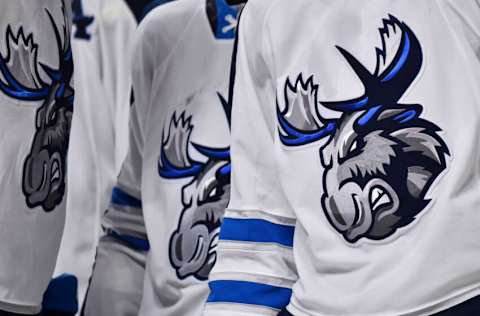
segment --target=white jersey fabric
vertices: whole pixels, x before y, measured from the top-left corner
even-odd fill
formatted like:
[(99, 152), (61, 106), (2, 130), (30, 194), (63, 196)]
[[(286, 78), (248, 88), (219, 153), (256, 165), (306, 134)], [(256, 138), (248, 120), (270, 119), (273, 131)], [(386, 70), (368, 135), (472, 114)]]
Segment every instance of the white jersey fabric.
[(95, 256), (95, 250), (101, 232), (100, 217), (108, 206), (113, 185), (128, 146), (128, 119), (130, 108), (131, 83), (130, 64), (133, 39), (137, 23), (134, 15), (124, 0), (76, 0), (74, 4), (74, 25), (72, 31), (72, 48), (77, 57), (75, 61), (77, 90), (77, 111), (73, 120), (69, 162), (69, 177), (73, 180), (68, 191), (66, 225), (55, 273), (59, 275), (66, 273), (71, 274), (78, 278), (78, 288), (79, 303), (82, 304)]
[(63, 229), (65, 216), (66, 186), (66, 160), (73, 109), (73, 59), (70, 44), (71, 2), (54, 0), (34, 1), (20, 0), (15, 2), (3, 1), (0, 5), (0, 139), (3, 148), (0, 157), (0, 301), (0, 310), (26, 314), (34, 314), (39, 312), (42, 296), (52, 275)]
[[(221, 221), (229, 197), (229, 128), (230, 110), (226, 101), (229, 71), (237, 11), (223, 1), (179, 0), (154, 9), (142, 22), (139, 28), (133, 61), (133, 81), (135, 100), (130, 119), (130, 148), (112, 197), (112, 204), (105, 216), (105, 226), (117, 239), (134, 244), (141, 248), (149, 244), (141, 239), (148, 238), (150, 249), (147, 259), (144, 292), (139, 315), (200, 315), (208, 292), (207, 277), (216, 260), (216, 242)], [(142, 218), (142, 211), (145, 220), (146, 230)]]
[[(101, 315), (134, 316), (138, 315), (142, 299), (146, 259), (149, 247), (141, 210), (141, 201), (133, 196), (139, 196), (138, 192), (132, 188), (140, 187), (135, 181), (140, 178), (137, 171), (142, 167), (135, 133), (138, 129), (135, 120), (135, 108), (132, 103), (134, 115), (132, 116), (129, 154), (123, 164), (119, 178), (112, 192), (110, 205), (104, 217), (103, 226), (105, 233), (100, 239), (97, 249), (93, 271), (91, 275), (86, 298), (82, 308), (82, 315), (89, 316)], [(159, 1), (130, 1), (129, 4), (139, 20), (156, 7), (168, 1), (163, 0)]]
[(240, 23), (232, 115), (232, 188), (231, 199), (221, 231), (217, 263), (211, 274), (211, 293), (204, 315), (276, 315), (285, 305), (293, 315), (356, 316), (430, 315), (480, 295), (480, 267), (474, 263), (480, 258), (480, 212), (479, 108), (480, 104), (480, 0), (416, 1), (251, 0), (245, 7)]

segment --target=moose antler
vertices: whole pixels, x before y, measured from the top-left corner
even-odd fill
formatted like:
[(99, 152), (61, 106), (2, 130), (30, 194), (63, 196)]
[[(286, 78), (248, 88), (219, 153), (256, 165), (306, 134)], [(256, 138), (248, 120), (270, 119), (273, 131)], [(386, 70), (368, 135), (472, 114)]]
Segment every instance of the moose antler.
[[(10, 26), (8, 26), (6, 35), (7, 51), (7, 55), (3, 56), (0, 52), (0, 71), (3, 77), (0, 81), (0, 90), (7, 95), (16, 99), (28, 101), (38, 101), (46, 99), (50, 93), (50, 88), (54, 82), (64, 82), (66, 86), (62, 90), (63, 93), (67, 89), (73, 90), (68, 87), (70, 79), (73, 74), (73, 63), (69, 35), (69, 27), (66, 19), (65, 4), (62, 0), (63, 7), (62, 7), (64, 19), (63, 36), (64, 40), (62, 45), (62, 40), (60, 33), (50, 12), (46, 8), (45, 10), (51, 22), (57, 42), (60, 65), (57, 71), (41, 63), (37, 63), (38, 51), (38, 47), (33, 38), (33, 34), (25, 35), (23, 28), (20, 27), (15, 36)], [(41, 78), (38, 67), (40, 65), (53, 82), (45, 83)], [(73, 92), (67, 94), (73, 103)]]
[[(189, 177), (193, 177), (199, 174), (205, 168), (206, 164), (192, 159), (189, 153), (189, 146), (190, 144), (202, 155), (210, 159), (228, 162), (219, 172), (226, 175), (230, 173), (230, 152), (229, 147), (223, 148), (212, 148), (190, 142), (190, 137), (193, 130), (193, 126), (191, 122), (192, 116), (186, 116), (184, 111), (177, 117), (176, 113), (173, 114), (169, 125), (168, 134), (164, 134), (161, 149), (160, 157), (158, 163), (158, 172), (161, 177), (169, 179), (175, 179)], [(230, 118), (231, 108), (229, 104), (221, 94), (217, 93), (225, 113), (230, 127)]]
[(197, 174), (201, 171), (203, 164), (195, 161), (191, 159), (188, 150), (190, 142), (190, 137), (194, 126), (191, 123), (191, 117), (187, 117), (184, 111), (179, 117), (174, 113), (170, 122), (168, 133), (163, 139), (158, 169), (160, 176), (167, 178), (180, 178), (193, 176)]
[(6, 33), (7, 53), (4, 57), (0, 52), (0, 71), (4, 79), (0, 81), (0, 90), (10, 97), (23, 100), (36, 101), (44, 99), (48, 94), (49, 87), (42, 81), (38, 71), (38, 65), (37, 61), (38, 51), (38, 46), (34, 43), (32, 34), (25, 36), (22, 26), (14, 36), (12, 29), (9, 25)]
[[(333, 110), (343, 112), (350, 112), (373, 109), (377, 107), (396, 107), (399, 100), (408, 89), (420, 71), (423, 61), (423, 57), (421, 45), (413, 32), (405, 23), (401, 22), (393, 16), (389, 14), (389, 18), (383, 20), (383, 27), (379, 29), (380, 36), (382, 44), (381, 48), (376, 47), (377, 63), (375, 71), (373, 75), (351, 54), (341, 47), (337, 46), (337, 48), (346, 60), (363, 84), (365, 89), (365, 94), (361, 97), (345, 101), (327, 102), (321, 102), (322, 105)], [(412, 106), (405, 111), (418, 110), (418, 107)], [(392, 50), (399, 38), (400, 42), (396, 50)], [(392, 54), (395, 54), (389, 63), (387, 62)], [(377, 108), (376, 113), (380, 112), (381, 108)], [(405, 108), (405, 106), (397, 106), (401, 108)], [(368, 116), (374, 116), (371, 112)]]
[(335, 130), (336, 124), (334, 120), (329, 120), (322, 117), (316, 112), (318, 85), (314, 84), (313, 76), (309, 77), (305, 82), (301, 73), (300, 74), (293, 85), (289, 79), (287, 79), (284, 90), (285, 107), (282, 112), (277, 100), (277, 116), (279, 124), (280, 139), (283, 144), (290, 146), (302, 145), (314, 142), (329, 135)]
[(64, 18), (63, 35), (64, 42), (62, 46), (62, 37), (58, 28), (56, 25), (53, 17), (49, 11), (46, 11), (52, 24), (57, 44), (58, 54), (60, 60), (61, 60), (59, 69), (55, 70), (44, 64), (41, 64), (42, 69), (54, 80), (61, 81), (65, 81), (61, 78), (70, 78), (73, 73), (73, 67), (72, 54), (70, 44), (70, 29), (65, 10), (64, 4), (62, 8)]
[[(423, 58), (421, 45), (412, 30), (405, 24), (390, 14), (388, 18), (383, 20), (383, 26), (379, 30), (382, 46), (376, 48), (377, 60), (376, 70), (373, 74), (351, 54), (341, 47), (336, 46), (361, 81), (365, 89), (364, 95), (350, 100), (319, 103), (331, 110), (344, 113), (352, 113), (358, 111), (366, 111), (363, 115), (359, 117), (357, 124), (364, 126), (382, 113), (392, 121), (402, 124), (419, 117), (423, 108), (419, 105), (413, 104), (407, 105), (398, 103), (400, 99), (408, 89), (421, 70)], [(318, 104), (317, 97), (318, 86), (313, 83), (313, 78), (311, 77), (304, 81), (301, 73), (293, 85), (288, 78), (285, 85), (285, 109), (281, 111), (277, 101), (277, 115), (280, 128), (280, 139), (283, 144), (289, 146), (305, 145), (329, 136), (334, 132), (338, 124), (338, 120), (322, 118), (317, 108)]]

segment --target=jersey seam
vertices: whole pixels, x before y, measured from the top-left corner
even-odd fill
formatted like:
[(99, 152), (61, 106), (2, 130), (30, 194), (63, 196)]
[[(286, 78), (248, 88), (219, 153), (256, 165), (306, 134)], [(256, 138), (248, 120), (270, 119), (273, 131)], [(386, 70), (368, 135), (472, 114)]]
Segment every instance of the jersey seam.
[[(160, 76), (160, 69), (163, 69), (167, 65), (169, 61), (177, 50), (180, 44), (183, 40), (187, 31), (191, 27), (192, 22), (199, 12), (203, 12), (202, 8), (204, 5), (200, 6), (202, 7), (198, 7), (188, 20), (185, 27), (182, 32), (178, 37), (175, 43), (165, 59), (161, 63), (158, 68), (156, 68), (152, 77), (152, 82), (157, 82), (158, 76)], [(146, 117), (145, 115), (145, 121), (150, 115), (153, 104), (152, 100), (152, 90), (149, 96), (148, 109)], [(158, 51), (158, 48), (155, 44), (155, 51)]]

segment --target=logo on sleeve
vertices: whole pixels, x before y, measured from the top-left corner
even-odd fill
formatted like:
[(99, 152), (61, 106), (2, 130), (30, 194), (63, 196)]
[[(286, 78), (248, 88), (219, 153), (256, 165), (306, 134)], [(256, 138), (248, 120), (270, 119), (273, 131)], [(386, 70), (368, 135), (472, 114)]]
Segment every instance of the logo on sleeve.
[[(285, 107), (282, 111), (277, 103), (280, 141), (286, 146), (301, 146), (325, 139), (326, 143), (320, 150), (321, 163), (324, 168), (322, 206), (329, 223), (348, 243), (355, 243), (363, 238), (373, 240), (383, 240), (395, 234), (398, 229), (410, 225), (432, 200), (427, 199), (427, 194), (438, 177), (447, 167), (448, 146), (440, 135), (441, 128), (421, 116), (423, 106), (419, 104), (404, 104), (399, 101), (418, 76), (424, 63), (421, 45), (410, 27), (390, 15), (383, 23), (380, 33), (382, 46), (376, 49), (377, 64), (373, 74), (343, 47), (336, 47), (363, 84), (365, 89), (365, 94), (355, 99), (343, 101), (317, 102), (317, 87), (312, 76), (305, 80), (301, 74), (292, 82), (288, 78), (285, 87)], [(319, 106), (338, 112), (341, 118), (333, 119), (321, 117)]]

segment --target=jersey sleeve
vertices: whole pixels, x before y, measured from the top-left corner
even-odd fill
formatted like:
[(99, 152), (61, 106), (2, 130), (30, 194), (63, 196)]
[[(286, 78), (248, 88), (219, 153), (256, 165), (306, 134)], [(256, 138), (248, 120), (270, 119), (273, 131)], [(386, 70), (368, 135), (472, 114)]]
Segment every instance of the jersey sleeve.
[(109, 113), (114, 131), (115, 153), (115, 172), (118, 172), (127, 152), (128, 144), (128, 129), (125, 128), (129, 121), (129, 99), (131, 87), (131, 64), (134, 38), (137, 27), (137, 23), (134, 16), (124, 1), (101, 0), (100, 3), (101, 9), (99, 22), (99, 37), (101, 66), (100, 73), (106, 96), (106, 100), (108, 104), (103, 105), (110, 109)]
[[(146, 123), (151, 107), (156, 101), (151, 99), (155, 81), (161, 81), (165, 73), (167, 65), (166, 61), (175, 45), (177, 36), (176, 32), (181, 28), (171, 28), (172, 32), (166, 32), (162, 26), (158, 24), (157, 20), (164, 21), (153, 15), (165, 14), (163, 9), (148, 14), (141, 22), (132, 38), (133, 44), (132, 58), (130, 65), (132, 89), (127, 88), (127, 92), (134, 91), (132, 96), (133, 102), (130, 112), (129, 125), (129, 142), (127, 155), (122, 164), (117, 182), (112, 192), (111, 203), (104, 217), (103, 224), (106, 229), (117, 238), (127, 242), (131, 241), (142, 244), (144, 248), (149, 249), (147, 234), (143, 216), (142, 199), (142, 178), (145, 131)], [(129, 242), (132, 246), (136, 245)]]
[(103, 225), (109, 235), (128, 243), (134, 248), (138, 248), (144, 250), (148, 250), (148, 246), (142, 208), (141, 193), (142, 152), (143, 142), (139, 125), (139, 120), (135, 104), (132, 107), (130, 122), (130, 137), (128, 154), (122, 165), (121, 170), (116, 183), (113, 189), (110, 204), (108, 209), (104, 216)]
[(294, 214), (285, 207), (289, 203), (283, 201), (281, 189), (276, 179), (275, 162), (275, 114), (276, 90), (273, 55), (269, 45), (268, 29), (265, 24), (268, 8), (265, 1), (250, 1), (245, 7), (240, 20), (232, 70), (231, 89), (233, 89), (232, 112), (232, 141), (231, 145), (232, 173), (231, 182), (232, 186), (231, 199), (221, 228), (217, 262), (210, 276), (209, 285), (211, 291), (203, 314), (208, 316), (227, 315), (275, 315), (289, 303), (291, 295), (291, 288), (297, 277), (292, 251), (296, 220)]
[(150, 64), (155, 55), (155, 49), (152, 41), (148, 38), (149, 34), (140, 29), (135, 38), (132, 67), (133, 101), (131, 108), (129, 124), (129, 143), (127, 156), (122, 165), (117, 182), (112, 192), (111, 202), (108, 210), (105, 215), (103, 224), (108, 232), (116, 237), (125, 241), (142, 242), (134, 238), (145, 240), (143, 248), (148, 248), (146, 231), (144, 222), (141, 196), (142, 168), (144, 140), (144, 133), (143, 129), (149, 106), (149, 100), (155, 67)]

